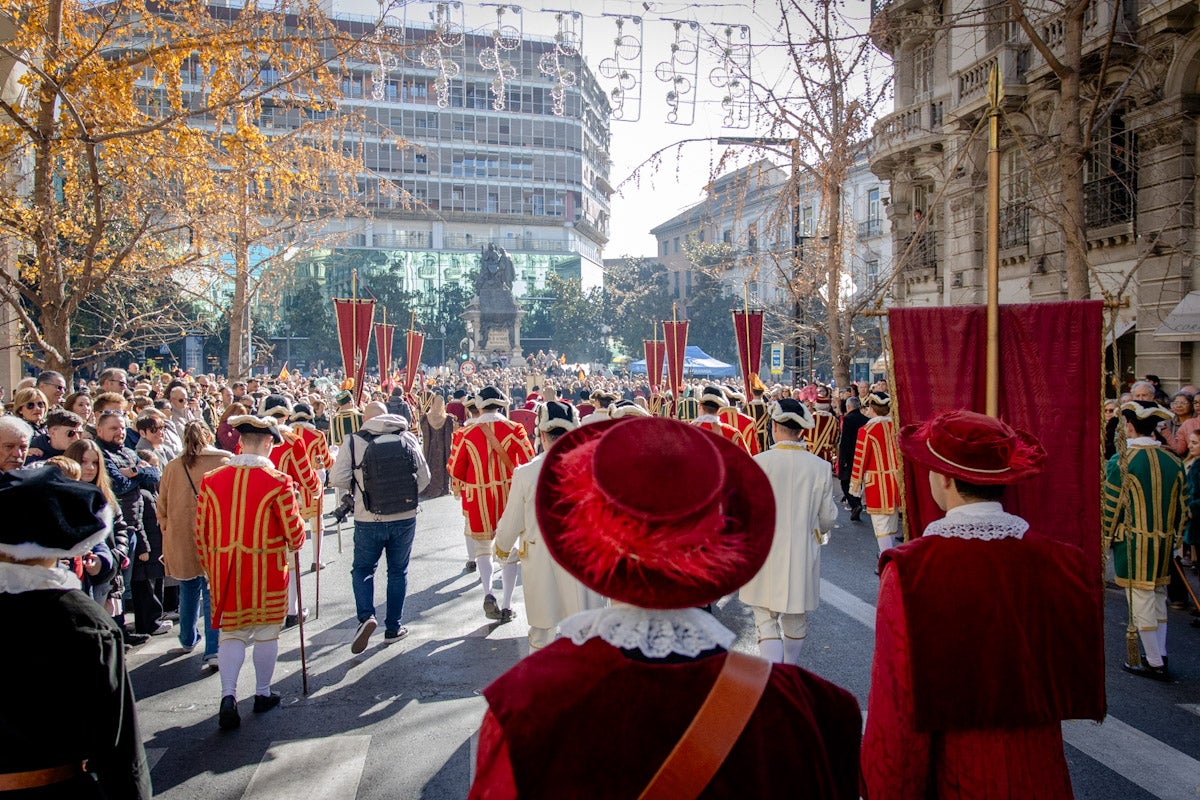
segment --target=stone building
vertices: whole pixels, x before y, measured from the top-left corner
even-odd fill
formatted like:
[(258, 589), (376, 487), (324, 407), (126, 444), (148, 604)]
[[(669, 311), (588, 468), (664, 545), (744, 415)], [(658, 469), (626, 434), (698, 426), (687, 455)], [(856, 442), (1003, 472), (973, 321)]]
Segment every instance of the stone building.
[[(986, 111), (989, 73), (997, 66), (1003, 84), (1005, 117), (1002, 132), (1000, 301), (1010, 303), (1067, 300), (1055, 159), (1061, 125), (1057, 77), (1011, 15), (1007, 1), (972, 3), (958, 0), (873, 0), (871, 34), (876, 45), (894, 59), (895, 110), (875, 124), (871, 169), (892, 186), (887, 211), (898, 271), (892, 293), (898, 305), (976, 304), (985, 302), (986, 132), (966, 144)], [(1128, 298), (1128, 306), (1117, 311), (1107, 345), (1110, 367), (1115, 333), (1123, 383), (1135, 374), (1158, 373), (1169, 387), (1200, 379), (1200, 355), (1185, 338), (1200, 337), (1163, 324), (1195, 284), (1196, 118), (1200, 85), (1200, 42), (1195, 3), (1094, 0), (1082, 17), (1082, 92), (1085, 109), (1095, 106), (1094, 143), (1084, 163), (1085, 217), (1092, 297)], [(1053, 54), (1062, 58), (1065, 49), (1063, 17), (1029, 1), (1025, 14)], [(924, 233), (914, 235), (923, 216)]]

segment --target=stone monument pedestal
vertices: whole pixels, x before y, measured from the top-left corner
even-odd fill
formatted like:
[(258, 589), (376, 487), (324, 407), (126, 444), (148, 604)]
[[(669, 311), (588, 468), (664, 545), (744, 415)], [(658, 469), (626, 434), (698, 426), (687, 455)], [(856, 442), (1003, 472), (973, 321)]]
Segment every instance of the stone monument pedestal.
[(472, 357), (485, 363), (491, 360), (493, 355), (502, 354), (508, 356), (511, 362), (524, 358), (520, 338), (520, 319), (525, 313), (515, 308), (510, 312), (491, 312), (486, 314), (481, 311), (477, 302), (472, 302), (461, 317), (467, 323), (468, 335), (472, 343)]

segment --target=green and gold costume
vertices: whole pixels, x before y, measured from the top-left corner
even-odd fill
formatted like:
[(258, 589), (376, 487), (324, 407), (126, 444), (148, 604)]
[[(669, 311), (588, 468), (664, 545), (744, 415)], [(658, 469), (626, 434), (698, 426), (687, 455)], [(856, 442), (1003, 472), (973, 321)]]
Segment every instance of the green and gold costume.
[(1146, 590), (1166, 585), (1169, 581), (1171, 555), (1187, 518), (1185, 502), (1185, 472), (1181, 461), (1174, 454), (1159, 446), (1135, 444), (1128, 447), (1125, 486), (1123, 494), (1120, 455), (1114, 455), (1107, 463), (1103, 515), (1105, 543), (1113, 545), (1113, 562), (1118, 586)]

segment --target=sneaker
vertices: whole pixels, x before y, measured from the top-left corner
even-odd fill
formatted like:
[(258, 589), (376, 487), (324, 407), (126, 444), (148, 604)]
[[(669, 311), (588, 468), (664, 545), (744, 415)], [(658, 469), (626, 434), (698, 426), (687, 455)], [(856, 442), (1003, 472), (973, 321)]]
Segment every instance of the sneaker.
[(501, 619), (501, 613), (494, 595), (487, 593), (483, 601), (483, 606), (485, 615), (488, 619), (497, 620)]
[(474, 573), (477, 569), (477, 563), (473, 560), (467, 560), (464, 569), (464, 573)]
[(366, 648), (371, 635), (377, 627), (377, 620), (373, 617), (371, 617), (360, 623), (357, 630), (350, 649), (353, 654), (361, 654)]
[(218, 718), (218, 725), (221, 730), (232, 730), (240, 727), (240, 716), (237, 709), (236, 700), (233, 695), (223, 696), (221, 700)]
[(172, 611), (174, 612), (168, 612), (163, 615), (162, 620), (171, 622), (176, 623), (180, 621), (180, 616), (178, 612)]
[(150, 632), (150, 636), (160, 636), (169, 633), (173, 630), (173, 622), (165, 621), (159, 624), (157, 628)]
[(123, 636), (125, 644), (131, 646), (136, 646), (144, 644), (149, 640), (150, 636), (147, 634), (132, 632), (125, 632)]
[(281, 696), (278, 692), (271, 692), (268, 696), (256, 695), (254, 700), (253, 713), (263, 713), (276, 707), (280, 704)]
[(217, 654), (204, 656), (202, 661), (201, 670), (208, 673), (219, 671), (219, 658)]
[(405, 638), (409, 635), (409, 629), (404, 626), (400, 626), (396, 631), (385, 631), (384, 640), (385, 644), (390, 644)]
[(499, 622), (502, 624), (510, 622), (515, 619), (515, 612), (510, 608), (506, 609), (502, 609), (500, 612)]

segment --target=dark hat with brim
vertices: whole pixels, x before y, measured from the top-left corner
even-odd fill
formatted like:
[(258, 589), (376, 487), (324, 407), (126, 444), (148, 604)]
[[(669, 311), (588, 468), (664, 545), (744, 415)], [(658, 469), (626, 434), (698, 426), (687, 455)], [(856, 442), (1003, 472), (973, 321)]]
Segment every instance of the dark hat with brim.
[(782, 398), (770, 405), (770, 418), (775, 422), (795, 430), (815, 428), (815, 420), (811, 412), (803, 402), (792, 398)]
[(239, 415), (228, 418), (227, 422), (231, 428), (242, 434), (270, 435), (276, 443), (282, 442), (282, 437), (275, 419), (270, 417), (259, 417), (251, 415)]
[(542, 432), (547, 432), (557, 430), (570, 431), (579, 427), (580, 421), (577, 409), (571, 404), (561, 401), (552, 401), (539, 405), (537, 412), (537, 429)]
[(0, 475), (0, 514), (6, 522), (0, 528), (0, 553), (17, 561), (69, 558), (85, 554), (107, 537), (112, 525), (113, 513), (103, 493), (94, 485), (70, 479), (54, 465), (8, 471)]
[(652, 416), (648, 411), (630, 400), (622, 400), (615, 404), (609, 411), (609, 417), (612, 419), (618, 419), (634, 417), (648, 417)]
[(507, 409), (509, 406), (509, 400), (498, 388), (491, 386), (487, 386), (480, 390), (476, 397), (476, 405), (479, 409), (484, 410), (490, 408), (498, 408)]
[(282, 419), (287, 419), (291, 413), (291, 408), (289, 400), (285, 396), (278, 394), (271, 394), (264, 399), (262, 406), (263, 414)]
[(297, 403), (294, 407), (289, 418), (292, 421), (308, 421), (314, 419), (314, 415), (310, 406), (304, 403)]
[(775, 527), (775, 501), (767, 477), (745, 450), (698, 427), (668, 419), (640, 418), (603, 421), (583, 426), (565, 435), (546, 455), (536, 493), (537, 520), (549, 552), (574, 577), (603, 596), (645, 608), (670, 609), (704, 606), (740, 588), (759, 571), (770, 549)]

